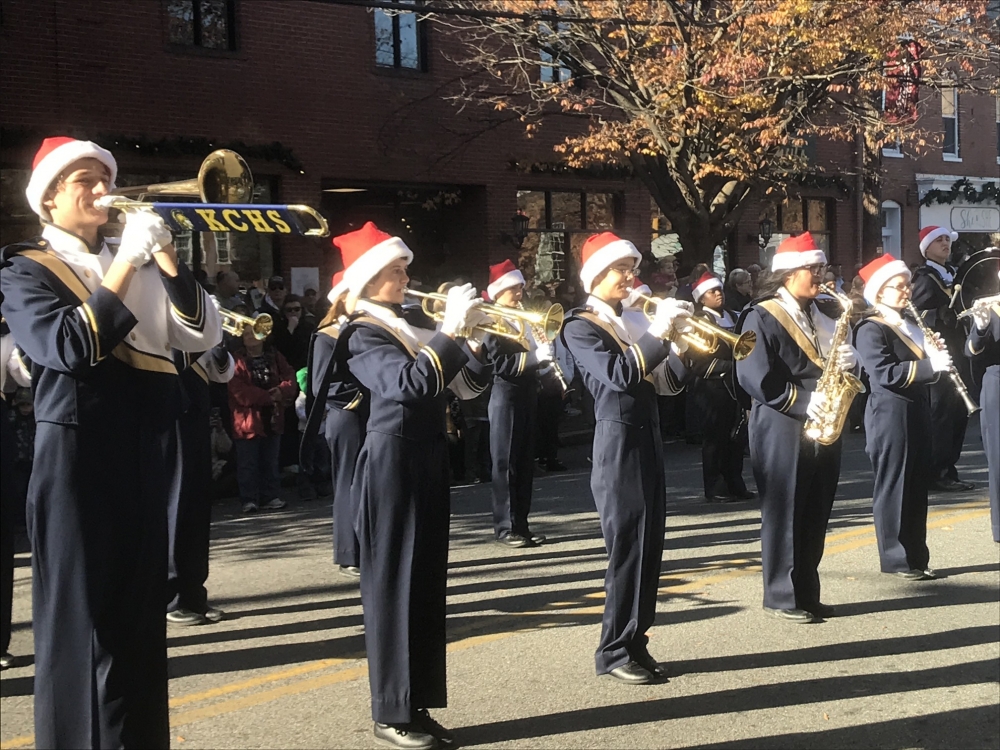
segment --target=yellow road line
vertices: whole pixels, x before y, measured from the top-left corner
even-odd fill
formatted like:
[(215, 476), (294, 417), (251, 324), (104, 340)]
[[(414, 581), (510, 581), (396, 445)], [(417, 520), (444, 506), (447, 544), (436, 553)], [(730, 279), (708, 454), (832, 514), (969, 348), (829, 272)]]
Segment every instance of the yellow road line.
[[(212, 704), (204, 707), (172, 714), (171, 727), (177, 727), (339, 683), (359, 678), (367, 674), (367, 665), (359, 665), (287, 684), (257, 693)], [(279, 672), (171, 699), (170, 706), (174, 707), (221, 696), (269, 683), (339, 666), (352, 659), (343, 658), (317, 661)], [(928, 529), (934, 529), (989, 515), (989, 510), (982, 502), (960, 504), (928, 513)], [(660, 588), (660, 593), (684, 593), (710, 585), (750, 575), (760, 571), (760, 566), (750, 560), (733, 560), (729, 564), (751, 564), (745, 567), (678, 585)], [(447, 649), (450, 654), (486, 643), (498, 641), (520, 633), (553, 626), (557, 623), (541, 623), (522, 628), (474, 636), (450, 643)], [(862, 538), (827, 548), (825, 556), (838, 554), (874, 544), (874, 526), (827, 536), (828, 541), (866, 535)], [(0, 750), (23, 748), (34, 744), (34, 735), (27, 735), (0, 743)], [(561, 611), (573, 610), (574, 614), (602, 613), (602, 606), (571, 607), (572, 602), (558, 602)], [(507, 616), (514, 622), (525, 616), (544, 616), (556, 613), (550, 609)], [(582, 599), (604, 598), (602, 591), (585, 594)], [(957, 510), (977, 508), (969, 513), (954, 514)], [(724, 566), (720, 564), (700, 569), (709, 570)], [(467, 632), (478, 627), (474, 625), (463, 629)]]

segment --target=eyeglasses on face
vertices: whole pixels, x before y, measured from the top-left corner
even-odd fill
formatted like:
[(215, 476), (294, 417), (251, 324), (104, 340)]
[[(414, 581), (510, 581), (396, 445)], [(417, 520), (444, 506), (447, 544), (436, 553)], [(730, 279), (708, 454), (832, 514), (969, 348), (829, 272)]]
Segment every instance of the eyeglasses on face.
[(909, 283), (905, 283), (897, 285), (885, 285), (882, 290), (886, 290), (890, 289), (902, 292), (905, 291), (910, 291), (911, 288)]

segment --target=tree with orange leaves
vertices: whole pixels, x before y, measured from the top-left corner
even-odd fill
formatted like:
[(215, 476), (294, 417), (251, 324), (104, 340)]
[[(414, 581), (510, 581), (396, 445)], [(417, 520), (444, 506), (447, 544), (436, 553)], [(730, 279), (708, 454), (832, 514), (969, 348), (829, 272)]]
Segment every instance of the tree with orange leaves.
[[(465, 46), (458, 60), (470, 70), (454, 99), (463, 106), (476, 102), (517, 115), (530, 133), (551, 113), (575, 113), (588, 118), (582, 133), (567, 138), (555, 148), (569, 166), (611, 165), (628, 167), (642, 181), (674, 228), (690, 262), (710, 260), (714, 246), (725, 243), (751, 196), (783, 191), (816, 166), (808, 164), (801, 149), (811, 138), (854, 139), (862, 133), (869, 154), (880, 154), (882, 144), (902, 140), (920, 147), (929, 143), (917, 115), (920, 90), (946, 87), (997, 92), (997, 22), (989, 0), (442, 0), (417, 5), (439, 23), (451, 27)], [(865, 160), (868, 171), (878, 170), (878, 158)]]

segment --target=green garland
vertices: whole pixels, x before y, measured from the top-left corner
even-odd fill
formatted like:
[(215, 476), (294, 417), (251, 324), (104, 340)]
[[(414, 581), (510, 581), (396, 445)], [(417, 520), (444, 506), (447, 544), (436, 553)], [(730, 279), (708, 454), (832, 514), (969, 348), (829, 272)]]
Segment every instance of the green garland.
[(1000, 191), (996, 182), (988, 182), (983, 184), (981, 189), (977, 190), (968, 178), (962, 178), (953, 183), (951, 189), (946, 191), (938, 189), (929, 190), (920, 200), (920, 205), (929, 206), (934, 203), (941, 204), (951, 204), (960, 199), (972, 204), (991, 203), (1000, 205)]
[[(235, 151), (245, 158), (262, 160), (279, 163), (292, 170), (304, 173), (304, 166), (291, 149), (276, 141), (269, 144), (249, 144), (241, 140), (224, 142), (206, 137), (184, 137), (162, 138), (155, 140), (142, 136), (102, 133), (95, 133), (82, 129), (70, 129), (66, 134), (74, 138), (91, 140), (119, 155), (127, 151), (149, 156), (194, 156), (203, 157), (215, 149), (224, 148)], [(0, 126), (0, 143), (3, 147), (14, 148), (39, 144), (44, 136), (35, 129), (16, 127)]]

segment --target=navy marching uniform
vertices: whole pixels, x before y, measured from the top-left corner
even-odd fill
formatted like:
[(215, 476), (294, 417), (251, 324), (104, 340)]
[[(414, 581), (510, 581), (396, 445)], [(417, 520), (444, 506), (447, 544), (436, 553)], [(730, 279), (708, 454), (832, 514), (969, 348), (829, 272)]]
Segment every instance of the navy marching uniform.
[(988, 463), (989, 488), (993, 541), (1000, 543), (1000, 305), (995, 304), (990, 308), (987, 328), (980, 330), (974, 323), (968, 336), (965, 350), (966, 356), (983, 359), (987, 363), (980, 394), (981, 416), (981, 431), (984, 448)]
[(445, 662), (445, 603), (450, 511), (448, 453), (445, 435), (446, 386), (469, 361), (464, 348), (444, 334), (432, 334), (421, 349), (411, 323), (402, 317), (402, 308), (361, 300), (353, 318), (343, 329), (337, 346), (338, 363), (360, 383), (370, 404), (367, 432), (357, 463), (352, 491), (358, 495), (357, 533), (360, 545), (361, 588), (374, 721), (383, 725), (415, 722), (415, 709), (443, 707), (447, 704)]
[(369, 402), (359, 384), (346, 372), (338, 372), (335, 352), (343, 321), (321, 327), (315, 332), (310, 353), (309, 372), (312, 404), (309, 413), (310, 421), (321, 419), (320, 414), (325, 417), (324, 435), (328, 445), (331, 459), (331, 482), (334, 489), (333, 515), (334, 533), (334, 562), (343, 569), (360, 567), (360, 549), (355, 527), (359, 497), (351, 489), (354, 471), (365, 436)]
[(929, 561), (929, 551), (926, 543), (928, 496), (928, 486), (932, 476), (930, 438), (932, 428), (929, 389), (939, 376), (924, 352), (924, 338), (916, 324), (889, 307), (877, 305), (875, 314), (862, 320), (855, 329), (855, 346), (868, 377), (870, 392), (865, 412), (866, 448), (874, 473), (873, 510), (882, 573), (901, 573), (927, 570)]
[[(749, 499), (753, 497), (748, 491), (742, 476), (744, 454), (746, 445), (746, 431), (742, 429), (743, 411), (735, 397), (734, 364), (731, 347), (721, 346), (714, 352), (706, 354), (688, 348), (687, 357), (693, 382), (689, 388), (703, 416), (702, 463), (704, 495), (710, 501), (721, 499)], [(736, 321), (725, 308), (721, 313), (704, 306), (696, 315), (719, 327), (729, 330), (735, 329)]]
[[(941, 378), (929, 389), (932, 424), (931, 441), (932, 482), (943, 482), (948, 485), (958, 484), (954, 489), (970, 489), (973, 485), (959, 480), (956, 464), (960, 458), (969, 416), (950, 378)], [(954, 269), (928, 260), (914, 271), (911, 282), (912, 290), (911, 300), (916, 309), (921, 312), (926, 325), (941, 336), (957, 365), (966, 338), (951, 303), (954, 292)]]
[[(841, 439), (828, 446), (805, 438), (803, 431), (809, 402), (828, 357), (838, 355), (830, 350), (837, 314), (825, 301), (808, 300), (801, 303), (782, 286), (772, 298), (757, 301), (741, 314), (738, 330), (756, 332), (756, 345), (750, 354), (735, 365), (738, 385), (752, 400), (749, 435), (753, 471), (761, 501), (761, 531), (764, 607), (777, 613), (789, 613), (796, 621), (809, 622), (821, 608), (818, 568), (824, 551), (825, 535), (839, 479), (841, 456)], [(771, 272), (792, 271), (826, 262), (808, 233), (783, 240), (774, 257)]]
[[(629, 331), (618, 310), (591, 296), (587, 306), (570, 312), (560, 335), (595, 402), (595, 426), (591, 488), (599, 514), (609, 561), (605, 579), (606, 601), (600, 642), (595, 657), (597, 675), (606, 674), (633, 661), (644, 665), (653, 661), (647, 650), (647, 632), (654, 622), (665, 529), (665, 484), (657, 402), (652, 373), (670, 354), (670, 342), (637, 330)], [(666, 375), (679, 392), (681, 385), (673, 371), (668, 369)]]
[(184, 394), (183, 409), (177, 423), (179, 447), (175, 481), (168, 507), (168, 620), (182, 624), (200, 624), (221, 619), (222, 612), (208, 606), (208, 597), (205, 585), (209, 575), (209, 556), (212, 501), (211, 383), (227, 383), (233, 376), (234, 362), (223, 343), (201, 355), (176, 350), (174, 356)]
[(125, 302), (99, 284), (113, 259), (106, 245), (92, 249), (74, 235), (48, 224), (39, 239), (3, 249), (12, 266), (3, 270), (4, 313), (19, 345), (31, 360), (37, 425), (35, 467), (29, 487), (28, 514), (32, 549), (36, 662), (35, 695), (36, 743), (38, 747), (165, 746), (169, 745), (165, 621), (167, 545), (166, 508), (173, 476), (180, 385), (171, 350), (204, 351), (219, 342), (221, 330), (217, 311), (183, 263), (174, 279), (160, 273), (153, 262), (142, 267), (132, 279)]

